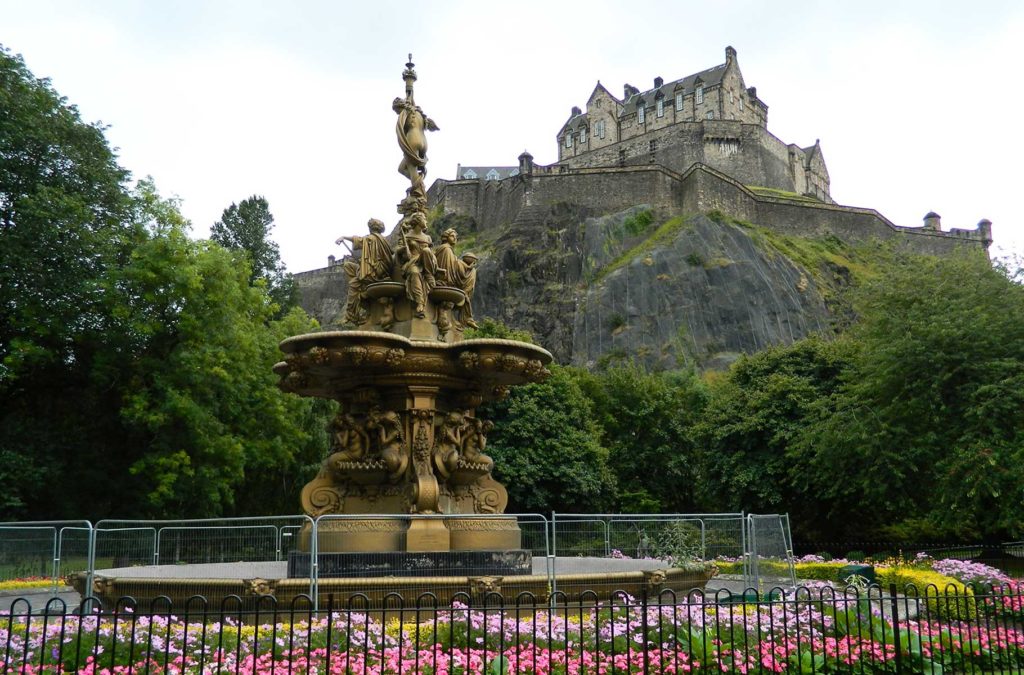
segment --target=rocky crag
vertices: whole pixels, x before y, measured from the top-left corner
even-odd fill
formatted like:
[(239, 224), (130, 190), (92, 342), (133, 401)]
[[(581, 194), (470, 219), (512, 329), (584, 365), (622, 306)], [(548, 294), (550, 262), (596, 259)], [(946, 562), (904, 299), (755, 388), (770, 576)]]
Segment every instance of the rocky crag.
[[(562, 363), (591, 367), (630, 358), (655, 368), (694, 367), (701, 369), (724, 368), (740, 355), (838, 328), (849, 316), (836, 300), (839, 290), (858, 274), (866, 273), (884, 251), (898, 249), (943, 256), (963, 246), (983, 250), (991, 243), (990, 222), (982, 221), (976, 229), (942, 230), (936, 214), (928, 214), (924, 227), (896, 226), (874, 210), (826, 204), (804, 196), (745, 185), (707, 166), (695, 165), (682, 175), (660, 166), (562, 170), (525, 170), (518, 176), (492, 181), (437, 181), (429, 191), (432, 208), (431, 231), (436, 242), (445, 228), (454, 227), (460, 233), (459, 251), (473, 251), (481, 260), (473, 301), (476, 318), (493, 318), (515, 329), (526, 329)], [(347, 290), (340, 264), (296, 275), (304, 308), (327, 326), (339, 320)]]
[[(762, 229), (735, 223), (716, 213), (686, 216), (653, 211), (645, 204), (612, 214), (589, 217), (585, 210), (565, 205), (532, 208), (495, 238), (479, 235), (470, 243), (483, 252), (475, 303), (480, 314), (533, 333), (563, 363), (592, 367), (620, 359), (636, 359), (659, 369), (690, 365), (702, 368), (722, 368), (739, 355), (790, 342), (814, 332), (831, 331), (836, 317), (828, 301), (833, 288), (820, 286), (822, 274), (812, 273), (773, 247)], [(837, 264), (836, 283), (840, 283), (847, 269)]]
[[(800, 339), (810, 333), (832, 330), (838, 317), (830, 299), (857, 265), (855, 252), (837, 240), (817, 242), (775, 235), (769, 230), (730, 219), (719, 213), (680, 215), (638, 205), (612, 214), (590, 215), (585, 207), (566, 204), (525, 208), (509, 226), (479, 232), (471, 219), (450, 214), (434, 220), (435, 232), (454, 225), (462, 234), (460, 249), (474, 251), (481, 258), (474, 303), (477, 316), (493, 318), (513, 328), (527, 330), (561, 362), (592, 367), (622, 359), (635, 359), (658, 369), (692, 365), (702, 369), (724, 367), (741, 354)], [(339, 320), (346, 292), (344, 274), (336, 266), (298, 276), (304, 306), (327, 326)]]

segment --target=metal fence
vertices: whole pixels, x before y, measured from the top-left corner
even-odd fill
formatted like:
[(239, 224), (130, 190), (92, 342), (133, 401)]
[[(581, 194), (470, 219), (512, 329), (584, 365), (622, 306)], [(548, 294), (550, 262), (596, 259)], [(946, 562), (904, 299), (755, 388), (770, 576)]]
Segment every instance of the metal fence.
[[(336, 537), (373, 537), (406, 536), (414, 516), (347, 514), (310, 518), (306, 516), (179, 520), (102, 520), (93, 525), (86, 521), (0, 524), (0, 581), (38, 577), (50, 582), (44, 586), (52, 597), (67, 592), (62, 580), (69, 574), (84, 573), (88, 577), (83, 587), (93, 589), (93, 579), (118, 578), (118, 592), (131, 588), (132, 580), (156, 577), (174, 579), (175, 596), (214, 595), (211, 585), (216, 581), (307, 577), (307, 593), (315, 599), (322, 597), (319, 580), (339, 575), (338, 569), (323, 574), (320, 566), (330, 561), (327, 551), (340, 549)], [(785, 557), (789, 546), (788, 517), (729, 514), (574, 514), (416, 515), (417, 523), (445, 523), (448, 529), (460, 530), (460, 523), (476, 521), (466, 529), (487, 529), (494, 523), (495, 550), (503, 549), (502, 528), (518, 528), (517, 545), (533, 559), (516, 573), (547, 578), (550, 590), (557, 591), (560, 578), (592, 572), (630, 572), (689, 565), (698, 579), (704, 562), (722, 556), (746, 561), (743, 583), (754, 588), (783, 580), (762, 578), (755, 560), (760, 556)], [(383, 593), (392, 590), (384, 577), (402, 573), (390, 570), (387, 551), (402, 547), (370, 544), (354, 563), (362, 570), (378, 570), (379, 583), (366, 589)], [(431, 575), (470, 576), (471, 563), (454, 558), (434, 564)], [(582, 579), (599, 591), (614, 588), (598, 588), (598, 580)]]
[(390, 605), (371, 611), (365, 598), (354, 597), (340, 607), (331, 596), (318, 614), (308, 596), (281, 605), (268, 595), (249, 608), (235, 598), (212, 606), (200, 597), (175, 607), (163, 600), (139, 607), (128, 598), (102, 611), (75, 614), (54, 599), (41, 614), (22, 600), (0, 619), (0, 673), (70, 672), (397, 673), (776, 673), (1021, 673), (1024, 668), (1023, 596), (1020, 587), (898, 589), (895, 585), (883, 590), (783, 589), (752, 603), (745, 595), (692, 593), (682, 598), (666, 592), (653, 597), (593, 593), (575, 602), (559, 596), (462, 596), (442, 605), (432, 594), (413, 599), (394, 596)]

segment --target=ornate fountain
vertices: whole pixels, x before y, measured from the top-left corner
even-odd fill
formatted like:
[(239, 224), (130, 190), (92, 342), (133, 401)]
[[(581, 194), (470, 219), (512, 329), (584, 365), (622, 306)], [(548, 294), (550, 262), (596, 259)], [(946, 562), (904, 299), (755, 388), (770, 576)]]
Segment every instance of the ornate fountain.
[[(514, 517), (495, 517), (504, 512), (508, 499), (505, 487), (493, 478), (494, 461), (486, 453), (486, 436), (493, 425), (475, 414), (481, 403), (505, 397), (510, 386), (545, 380), (552, 355), (536, 345), (501, 339), (463, 339), (464, 329), (475, 327), (471, 302), (476, 279), (476, 256), (456, 254), (457, 232), (447, 229), (436, 248), (427, 230), (426, 133), (438, 128), (413, 100), (415, 74), (411, 57), (404, 70), (405, 98), (395, 98), (392, 108), (398, 115), (396, 131), (403, 158), (398, 169), (411, 183), (397, 209), (403, 218), (390, 237), (384, 237), (384, 223), (371, 218), (367, 236), (341, 237), (336, 243), (351, 242), (351, 256), (342, 264), (349, 281), (344, 320), (353, 330), (325, 331), (291, 337), (279, 345), (286, 357), (274, 367), (284, 391), (338, 401), (340, 410), (330, 425), (331, 449), (318, 475), (301, 491), (302, 508), (312, 517), (343, 513), (345, 517), (320, 519), (316, 532), (321, 577), (354, 569), (371, 553), (396, 573), (408, 568), (412, 553), (417, 574), (439, 573), (456, 568), (482, 573), (530, 574), (530, 555), (522, 549), (520, 529)], [(289, 564), (289, 576), (308, 576), (312, 531), (306, 530)]]

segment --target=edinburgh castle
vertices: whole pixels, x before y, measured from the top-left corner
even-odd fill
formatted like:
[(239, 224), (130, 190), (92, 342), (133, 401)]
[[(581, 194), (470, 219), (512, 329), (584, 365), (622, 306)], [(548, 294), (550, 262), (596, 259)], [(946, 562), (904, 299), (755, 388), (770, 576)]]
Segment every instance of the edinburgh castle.
[[(525, 151), (513, 166), (459, 166), (455, 180), (437, 179), (428, 191), (436, 232), (453, 225), (462, 237), (462, 248), (478, 254), (486, 283), (475, 288), (476, 313), (531, 332), (563, 362), (589, 366), (617, 358), (638, 359), (658, 368), (688, 363), (701, 368), (725, 366), (739, 355), (835, 328), (831, 289), (847, 283), (863, 247), (880, 245), (940, 256), (960, 246), (988, 249), (992, 225), (984, 219), (975, 228), (943, 230), (938, 215), (929, 212), (922, 226), (897, 225), (873, 209), (836, 205), (830, 195), (829, 176), (820, 142), (804, 147), (777, 139), (767, 128), (768, 107), (744, 81), (734, 48), (726, 47), (724, 63), (669, 82), (657, 76), (646, 92), (626, 83), (619, 99), (598, 81), (582, 110), (576, 106), (557, 132), (558, 162), (541, 166)], [(337, 322), (346, 291), (344, 277), (332, 257), (329, 267), (296, 275), (304, 307), (325, 324)], [(811, 258), (793, 252), (817, 252)]]

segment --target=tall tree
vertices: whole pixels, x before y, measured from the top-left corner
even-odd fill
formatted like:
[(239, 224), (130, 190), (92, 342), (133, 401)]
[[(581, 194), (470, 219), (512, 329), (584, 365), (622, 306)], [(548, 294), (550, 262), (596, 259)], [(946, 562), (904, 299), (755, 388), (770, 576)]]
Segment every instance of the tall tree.
[(874, 530), (905, 539), (921, 532), (922, 523), (934, 534), (969, 538), (1021, 536), (1024, 532), (1024, 516), (1018, 506), (1024, 501), (1024, 286), (1009, 279), (1004, 268), (993, 267), (984, 254), (966, 253), (940, 258), (906, 255), (863, 286), (854, 298), (859, 321), (848, 334), (857, 349), (840, 390), (821, 405), (816, 420), (808, 426), (799, 445), (807, 481), (826, 473), (842, 478), (825, 483), (827, 510), (850, 531)]
[(609, 466), (618, 481), (618, 507), (625, 511), (649, 513), (661, 511), (692, 512), (697, 506), (698, 480), (696, 454), (689, 428), (699, 416), (705, 401), (705, 387), (693, 373), (679, 371), (665, 372), (647, 372), (639, 365), (629, 364), (581, 377), (583, 389), (594, 404), (595, 418), (602, 431), (602, 440), (609, 450)]
[(849, 363), (847, 343), (829, 341), (812, 336), (788, 346), (778, 346), (738, 359), (726, 374), (712, 380), (709, 403), (691, 431), (700, 449), (700, 478), (697, 483), (704, 509), (712, 511), (789, 512), (800, 537), (820, 539), (830, 525), (821, 518), (823, 485), (843, 477), (815, 474), (805, 481), (806, 468), (794, 447), (804, 429), (817, 412), (817, 406), (839, 388), (842, 374)]
[(285, 267), (280, 258), (279, 247), (270, 237), (275, 222), (267, 201), (263, 196), (254, 195), (237, 203), (233, 203), (223, 211), (221, 218), (211, 228), (211, 239), (229, 249), (245, 251), (250, 263), (250, 282), (262, 280), (266, 283), (270, 296), (279, 305), (279, 315), (282, 315), (297, 304), (296, 288), (290, 275), (286, 274)]
[(608, 467), (608, 450), (601, 445), (599, 428), (595, 423), (591, 403), (581, 389), (577, 371), (553, 365), (551, 378), (543, 383), (514, 387), (506, 399), (480, 408), (480, 416), (495, 422), (495, 428), (488, 437), (487, 451), (495, 460), (495, 476), (509, 489), (510, 509), (519, 512), (541, 512), (558, 511), (583, 512), (603, 510), (611, 507), (616, 482)]
[(109, 418), (94, 413), (109, 401), (109, 392), (89, 393), (90, 371), (98, 353), (104, 349), (102, 336), (110, 325), (101, 283), (108, 270), (122, 263), (143, 232), (129, 219), (130, 201), (123, 187), (128, 173), (119, 167), (99, 125), (83, 123), (76, 108), (56, 93), (47, 80), (34, 78), (21, 58), (0, 47), (0, 324), (0, 482), (5, 486), (0, 497), (0, 517), (27, 515), (32, 498), (61, 477), (54, 457), (80, 455), (96, 440), (106, 436)]
[(248, 256), (213, 243), (191, 241), (176, 201), (162, 199), (149, 179), (130, 191), (99, 126), (82, 123), (77, 112), (44, 81), (33, 77), (20, 58), (0, 49), (0, 483), (0, 519), (211, 515), (236, 513), (240, 510), (295, 512), (299, 487), (324, 453), (329, 406), (281, 393), (270, 368), (279, 357), (277, 342), (288, 334), (310, 330), (315, 325), (297, 308), (275, 320), (265, 282), (252, 284)]

